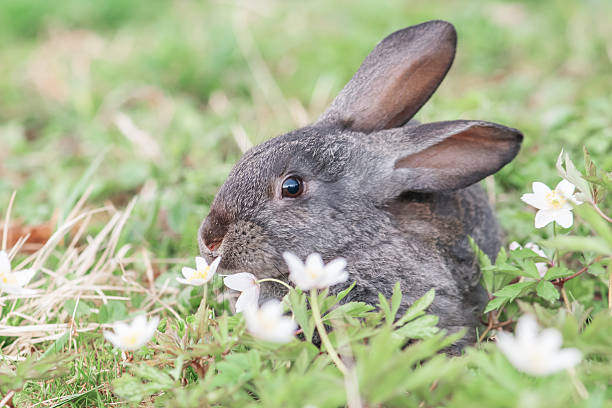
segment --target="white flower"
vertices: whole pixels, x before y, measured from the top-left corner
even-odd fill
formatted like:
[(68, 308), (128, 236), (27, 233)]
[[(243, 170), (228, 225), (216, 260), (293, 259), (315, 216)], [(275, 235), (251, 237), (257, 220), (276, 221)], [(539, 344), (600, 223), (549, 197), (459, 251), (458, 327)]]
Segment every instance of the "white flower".
[(24, 286), (28, 284), (35, 274), (37, 270), (30, 269), (12, 272), (10, 261), (8, 255), (5, 251), (0, 251), (0, 288), (2, 291), (12, 295), (29, 295), (37, 292), (31, 289), (24, 288)]
[(224, 279), (224, 284), (231, 289), (242, 292), (236, 302), (236, 313), (239, 313), (251, 307), (257, 308), (260, 290), (260, 286), (257, 282), (256, 278), (253, 274), (243, 272), (226, 276)]
[(543, 183), (537, 182), (532, 183), (533, 193), (522, 194), (521, 200), (539, 210), (536, 214), (535, 219), (535, 228), (541, 228), (554, 221), (564, 228), (568, 228), (572, 226), (573, 220), (572, 206), (570, 201), (576, 204), (583, 204), (575, 198), (574, 194), (575, 186), (567, 180), (561, 180), (553, 191)]
[[(547, 255), (544, 252), (538, 245), (532, 242), (525, 243), (525, 249), (529, 249), (535, 253), (539, 256), (548, 259)], [(547, 262), (536, 262), (535, 265), (540, 277), (544, 277), (549, 268)], [(510, 244), (509, 249), (512, 251), (523, 248), (518, 242), (514, 241)]]
[(308, 256), (305, 263), (304, 263), (295, 255), (286, 251), (283, 256), (288, 266), (290, 273), (289, 278), (295, 283), (297, 287), (303, 290), (308, 290), (313, 288), (322, 289), (339, 283), (344, 282), (348, 279), (348, 273), (344, 270), (347, 264), (345, 259), (341, 258), (334, 259), (325, 266), (322, 259), (318, 253), (314, 253)]
[(188, 267), (182, 267), (182, 273), (185, 279), (178, 277), (176, 278), (180, 283), (197, 286), (204, 285), (212, 279), (216, 271), (221, 260), (221, 256), (216, 259), (209, 266), (204, 258), (198, 256), (195, 258), (196, 264), (196, 269)]
[(561, 349), (562, 339), (561, 333), (552, 327), (541, 331), (535, 318), (530, 315), (524, 315), (519, 319), (514, 335), (503, 332), (497, 333), (497, 345), (515, 368), (532, 376), (542, 376), (554, 373), (574, 366), (581, 361), (582, 353), (574, 348)]
[(148, 323), (145, 315), (139, 315), (129, 325), (123, 322), (115, 322), (113, 325), (114, 332), (108, 331), (104, 331), (104, 337), (116, 347), (124, 351), (133, 351), (138, 349), (145, 345), (153, 336), (157, 328), (159, 321), (159, 317), (155, 316)]
[(267, 302), (260, 308), (246, 308), (243, 312), (246, 322), (247, 328), (252, 335), (263, 340), (278, 343), (287, 343), (293, 339), (297, 326), (291, 318), (283, 316), (283, 311), (282, 304), (278, 301), (272, 300)]

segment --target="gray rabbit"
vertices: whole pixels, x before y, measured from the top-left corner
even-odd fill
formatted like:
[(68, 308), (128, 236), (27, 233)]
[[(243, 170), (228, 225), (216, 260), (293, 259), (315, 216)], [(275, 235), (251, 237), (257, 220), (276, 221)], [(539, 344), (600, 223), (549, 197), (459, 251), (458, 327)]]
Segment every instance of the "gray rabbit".
[[(328, 109), (314, 124), (274, 138), (249, 150), (235, 166), (213, 201), (210, 212), (199, 229), (200, 252), (208, 260), (222, 255), (221, 269), (226, 273), (250, 272), (259, 277), (272, 277), (287, 280), (288, 270), (281, 254), (289, 250), (303, 259), (312, 252), (319, 252), (326, 262), (342, 256), (348, 261), (349, 282), (357, 281), (346, 300), (376, 304), (378, 292), (389, 298), (395, 283), (399, 281), (405, 297), (400, 312), (431, 288), (436, 288), (436, 298), (429, 311), (440, 317), (439, 326), (453, 331), (468, 327), (468, 333), (459, 345), (474, 341), (481, 311), (488, 297), (479, 283), (480, 273), (475, 256), (468, 243), (468, 236), (472, 236), (487, 255), (494, 258), (500, 247), (500, 229), (485, 195), (477, 182), (496, 172), (514, 158), (520, 147), (522, 135), (518, 130), (488, 122), (462, 120), (421, 124), (411, 119), (437, 88), (453, 62), (456, 46), (456, 31), (449, 22), (430, 21), (394, 32), (377, 45)], [(281, 286), (264, 284), (261, 299), (282, 297), (286, 292)], [(341, 291), (347, 285), (336, 285), (331, 292)]]

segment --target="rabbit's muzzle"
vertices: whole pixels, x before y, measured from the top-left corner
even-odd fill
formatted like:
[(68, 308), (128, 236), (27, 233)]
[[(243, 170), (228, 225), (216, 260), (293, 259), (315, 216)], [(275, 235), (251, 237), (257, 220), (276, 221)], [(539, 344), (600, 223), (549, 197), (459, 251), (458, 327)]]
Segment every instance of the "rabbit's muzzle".
[(209, 262), (218, 257), (222, 258), (220, 267), (227, 272), (246, 271), (259, 275), (273, 263), (273, 258), (276, 253), (271, 246), (262, 228), (254, 223), (242, 220), (226, 223), (214, 216), (209, 214), (200, 227), (198, 237), (199, 247), (201, 255)]
[(229, 227), (228, 223), (212, 213), (202, 222), (199, 230), (198, 237), (199, 244), (201, 251), (207, 249), (211, 256), (222, 244)]

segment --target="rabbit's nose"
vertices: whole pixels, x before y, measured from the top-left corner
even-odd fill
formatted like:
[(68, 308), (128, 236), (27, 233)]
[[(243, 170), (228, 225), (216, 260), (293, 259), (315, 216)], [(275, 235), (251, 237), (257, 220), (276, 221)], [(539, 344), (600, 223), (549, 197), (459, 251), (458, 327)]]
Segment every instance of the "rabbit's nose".
[(204, 245), (211, 251), (216, 251), (222, 243), (228, 228), (226, 224), (219, 221), (216, 217), (209, 215), (202, 224), (200, 228), (200, 232), (199, 237)]

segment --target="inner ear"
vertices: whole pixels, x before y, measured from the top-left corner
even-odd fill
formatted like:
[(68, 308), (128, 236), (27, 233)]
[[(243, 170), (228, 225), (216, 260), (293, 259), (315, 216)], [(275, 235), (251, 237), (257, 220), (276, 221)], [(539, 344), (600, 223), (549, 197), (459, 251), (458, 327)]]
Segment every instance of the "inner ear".
[(431, 21), (400, 30), (383, 39), (366, 58), (357, 72), (334, 100), (328, 109), (316, 123), (320, 126), (344, 128), (368, 133), (379, 130), (399, 127), (409, 121), (434, 92), (449, 70), (454, 58), (457, 38), (455, 29), (451, 24), (444, 21)]
[(491, 133), (495, 131), (494, 127), (480, 126), (474, 126), (465, 131), (451, 136), (441, 142), (422, 151), (399, 159), (395, 164), (395, 168), (420, 168), (443, 169), (461, 169), (465, 171), (477, 171), (482, 168), (484, 158), (488, 162), (497, 162), (505, 157), (516, 143), (516, 137), (504, 137), (503, 133), (491, 138)]
[[(419, 151), (405, 156), (400, 156), (394, 163), (395, 172), (402, 174), (399, 180), (403, 185), (397, 187), (406, 191), (432, 192), (457, 189), (467, 187), (496, 172), (515, 157), (518, 152), (522, 139), (522, 135), (518, 130), (487, 122), (475, 122), (455, 121), (424, 125), (417, 127), (416, 132), (422, 131), (426, 134), (415, 135), (417, 139), (427, 135), (428, 130), (436, 129), (434, 138), (438, 141)], [(408, 169), (406, 174), (402, 169)]]

